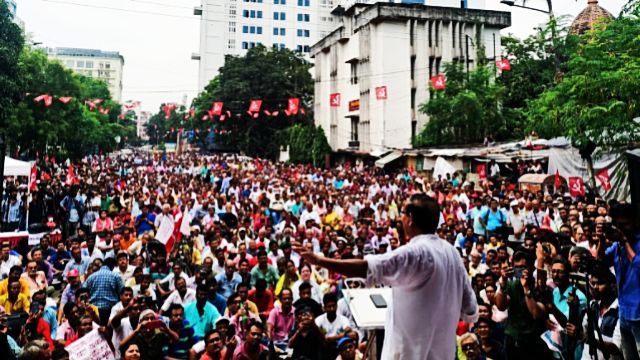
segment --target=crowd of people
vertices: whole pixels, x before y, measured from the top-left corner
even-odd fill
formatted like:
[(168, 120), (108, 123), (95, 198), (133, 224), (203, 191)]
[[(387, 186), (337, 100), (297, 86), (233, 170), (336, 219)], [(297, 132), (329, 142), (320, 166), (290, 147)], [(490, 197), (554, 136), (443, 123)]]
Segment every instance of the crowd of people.
[[(408, 242), (403, 217), (407, 216), (407, 200), (415, 193), (425, 193), (441, 206), (436, 234), (457, 249), (478, 303), (478, 321), (459, 320), (457, 348), (451, 348), (451, 359), (588, 359), (593, 358), (638, 359), (640, 340), (640, 229), (637, 214), (629, 204), (605, 201), (591, 194), (579, 199), (546, 188), (536, 193), (518, 190), (517, 185), (501, 177), (499, 164), (491, 164), (489, 178), (481, 184), (468, 183), (462, 173), (435, 180), (406, 168), (392, 173), (369, 166), (344, 164), (328, 169), (232, 156), (204, 156), (192, 153), (159, 158), (138, 153), (119, 157), (89, 156), (76, 164), (41, 161), (36, 190), (27, 192), (27, 180), (7, 178), (1, 203), (4, 231), (28, 226), (47, 230), (32, 246), (27, 238), (0, 243), (0, 353), (11, 359), (68, 359), (68, 346), (95, 331), (107, 342), (116, 359), (363, 359), (373, 345), (370, 334), (357, 326), (344, 294), (346, 276), (306, 262), (295, 248), (301, 247), (322, 257), (334, 259), (363, 259), (369, 255), (391, 253)], [(427, 306), (400, 310), (408, 314), (431, 311)], [(357, 279), (349, 279), (349, 286), (365, 286)], [(410, 341), (420, 344), (419, 333)]]

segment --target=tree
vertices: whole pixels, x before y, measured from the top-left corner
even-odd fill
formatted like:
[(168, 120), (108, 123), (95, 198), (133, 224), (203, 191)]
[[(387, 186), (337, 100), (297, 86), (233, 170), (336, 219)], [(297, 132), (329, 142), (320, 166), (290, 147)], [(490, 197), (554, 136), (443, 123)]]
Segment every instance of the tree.
[(312, 164), (315, 166), (323, 166), (326, 155), (331, 154), (331, 150), (326, 137), (322, 128), (307, 124), (307, 125), (296, 124), (287, 130), (288, 135), (289, 153), (289, 161), (293, 163)]
[(445, 66), (446, 84), (445, 90), (436, 92), (433, 98), (424, 103), (420, 107), (420, 111), (429, 116), (429, 121), (423, 130), (414, 141), (414, 146), (445, 145), (457, 145), (483, 142), (484, 138), (489, 136), (496, 140), (503, 140), (519, 136), (521, 128), (520, 124), (510, 121), (510, 111), (501, 106), (505, 90), (503, 86), (494, 82), (492, 78), (492, 71), (487, 65), (482, 65), (468, 74), (468, 80), (461, 63), (450, 63)]
[[(284, 112), (289, 98), (300, 98), (301, 106), (308, 109), (311, 103), (314, 85), (309, 71), (311, 66), (302, 56), (287, 49), (268, 49), (262, 46), (258, 46), (249, 50), (245, 56), (226, 56), (224, 66), (219, 69), (219, 75), (210, 82), (205, 89), (192, 103), (197, 112), (193, 120), (195, 126), (200, 129), (200, 135), (204, 136), (206, 129), (212, 127), (220, 133), (215, 139), (228, 148), (235, 148), (251, 156), (259, 156), (274, 159), (278, 156), (280, 144), (278, 140), (280, 131), (289, 127), (294, 123), (304, 121), (311, 118), (310, 113), (287, 116)], [(208, 120), (201, 120), (212, 107), (214, 101), (224, 102), (224, 111), (230, 111), (231, 117), (213, 124)], [(267, 116), (262, 112), (255, 118), (247, 114), (250, 101), (256, 99), (263, 100), (262, 109), (279, 110), (279, 116)]]
[[(585, 146), (590, 143), (608, 149), (627, 146), (630, 142), (640, 141), (640, 127), (632, 120), (640, 115), (640, 92), (638, 85), (640, 78), (640, 10), (636, 7), (631, 13), (609, 22), (605, 20), (596, 24), (592, 30), (581, 36), (575, 52), (570, 55), (565, 76), (556, 86), (543, 92), (528, 108), (529, 128), (536, 131), (543, 137), (568, 136), (577, 146)], [(596, 183), (592, 180), (592, 187)]]

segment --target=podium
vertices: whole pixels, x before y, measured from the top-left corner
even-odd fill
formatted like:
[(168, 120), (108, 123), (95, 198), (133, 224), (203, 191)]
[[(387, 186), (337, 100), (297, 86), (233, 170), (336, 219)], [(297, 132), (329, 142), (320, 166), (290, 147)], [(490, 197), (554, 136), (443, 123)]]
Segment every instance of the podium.
[[(354, 289), (343, 289), (343, 294), (347, 301), (351, 313), (358, 328), (365, 330), (371, 330), (384, 329), (385, 320), (388, 309), (392, 299), (392, 292), (391, 288), (358, 288)], [(378, 294), (382, 296), (387, 304), (387, 308), (376, 308), (370, 296), (376, 294)]]
[[(346, 281), (346, 288), (342, 291), (354, 320), (355, 324), (359, 329), (367, 331), (369, 340), (367, 347), (367, 359), (379, 359), (381, 352), (383, 341), (383, 332), (386, 318), (392, 299), (392, 288), (353, 288), (349, 286), (350, 284)], [(376, 308), (371, 298), (373, 294), (381, 295), (387, 304), (387, 308)], [(364, 281), (359, 282), (364, 284)]]

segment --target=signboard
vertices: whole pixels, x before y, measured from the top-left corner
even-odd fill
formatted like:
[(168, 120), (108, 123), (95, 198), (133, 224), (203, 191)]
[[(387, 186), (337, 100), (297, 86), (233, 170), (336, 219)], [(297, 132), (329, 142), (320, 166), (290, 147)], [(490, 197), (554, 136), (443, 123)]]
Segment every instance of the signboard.
[(360, 103), (359, 99), (355, 99), (357, 100), (353, 100), (349, 101), (348, 106), (348, 110), (351, 111), (355, 111), (359, 110), (359, 107)]
[(47, 232), (41, 232), (43, 233), (33, 234), (29, 234), (28, 241), (28, 245), (32, 246), (39, 245), (40, 241), (41, 238), (47, 234), (49, 233)]
[(69, 354), (69, 360), (89, 360), (104, 359), (111, 360), (115, 358), (106, 340), (99, 334), (97, 329), (95, 329), (74, 342), (65, 348)]

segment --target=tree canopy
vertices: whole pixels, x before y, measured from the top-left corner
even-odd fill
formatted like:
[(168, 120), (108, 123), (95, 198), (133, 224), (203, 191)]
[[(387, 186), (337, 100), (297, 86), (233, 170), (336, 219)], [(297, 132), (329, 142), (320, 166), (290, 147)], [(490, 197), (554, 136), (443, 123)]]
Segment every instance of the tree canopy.
[[(312, 123), (312, 116), (308, 110), (311, 104), (314, 84), (310, 72), (311, 65), (299, 54), (287, 49), (268, 49), (261, 45), (249, 50), (245, 56), (226, 56), (224, 66), (220, 68), (219, 73), (193, 102), (196, 113), (194, 117), (194, 126), (201, 129), (200, 134), (205, 134), (205, 128), (213, 126), (220, 133), (216, 139), (225, 147), (237, 149), (251, 156), (258, 156), (274, 159), (278, 156), (280, 146), (285, 136), (281, 131), (297, 123)], [(231, 117), (212, 125), (210, 120), (205, 121), (201, 120), (212, 107), (213, 102), (224, 102), (224, 111), (230, 111)], [(262, 109), (279, 110), (278, 116), (267, 116), (261, 111), (257, 119), (246, 113), (251, 100), (263, 100)], [(284, 112), (289, 98), (300, 98), (300, 106), (306, 109), (305, 114), (300, 113), (294, 116), (287, 116)]]

